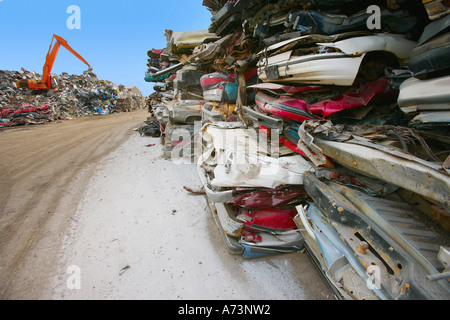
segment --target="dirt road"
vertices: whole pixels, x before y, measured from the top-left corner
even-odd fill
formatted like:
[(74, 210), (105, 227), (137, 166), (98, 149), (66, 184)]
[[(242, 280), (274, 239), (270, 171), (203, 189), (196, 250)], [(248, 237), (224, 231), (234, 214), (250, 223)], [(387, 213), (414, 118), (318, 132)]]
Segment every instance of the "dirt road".
[[(228, 254), (202, 196), (191, 196), (181, 188), (185, 185), (198, 187), (195, 165), (177, 166), (161, 157), (162, 151), (157, 138), (141, 137), (133, 130), (142, 124), (149, 113), (143, 111), (80, 119), (33, 127), (24, 127), (0, 131), (0, 146), (2, 146), (0, 230), (0, 299), (335, 299), (305, 253), (250, 260)], [(73, 264), (81, 269), (81, 286), (75, 290), (68, 290), (66, 269)]]
[(61, 241), (61, 236), (71, 220), (83, 191), (93, 172), (96, 162), (122, 144), (131, 135), (136, 133), (133, 129), (145, 120), (146, 111), (129, 113), (113, 114), (101, 119), (97, 116), (37, 126), (19, 127), (0, 131), (1, 160), (0, 175), (1, 179), (0, 192), (0, 299), (38, 299), (48, 276), (51, 272)]

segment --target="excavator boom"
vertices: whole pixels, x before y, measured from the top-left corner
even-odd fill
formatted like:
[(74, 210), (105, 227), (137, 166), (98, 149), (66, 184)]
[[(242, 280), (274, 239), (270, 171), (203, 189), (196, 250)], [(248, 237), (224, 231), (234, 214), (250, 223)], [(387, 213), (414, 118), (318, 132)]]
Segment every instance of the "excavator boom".
[[(51, 78), (51, 72), (58, 53), (59, 49), (61, 45), (78, 58), (88, 66), (90, 71), (92, 69), (88, 62), (80, 55), (76, 51), (71, 48), (65, 39), (54, 34), (46, 57), (45, 63), (43, 68), (42, 81), (35, 81), (31, 80), (23, 81), (18, 81), (16, 84), (18, 88), (25, 88), (43, 90), (47, 90), (54, 89)], [(55, 41), (54, 46), (53, 43), (54, 39)]]

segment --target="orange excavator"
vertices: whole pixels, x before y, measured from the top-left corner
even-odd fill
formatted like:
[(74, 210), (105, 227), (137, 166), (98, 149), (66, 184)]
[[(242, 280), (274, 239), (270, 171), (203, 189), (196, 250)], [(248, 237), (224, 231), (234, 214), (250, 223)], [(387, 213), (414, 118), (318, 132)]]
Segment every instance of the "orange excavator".
[[(52, 84), (51, 72), (52, 68), (61, 45), (73, 54), (88, 66), (90, 71), (92, 70), (91, 66), (87, 63), (83, 57), (82, 57), (68, 45), (67, 41), (57, 35), (53, 35), (53, 36), (43, 69), (42, 79), (41, 81), (31, 80), (22, 80), (15, 83), (18, 88), (30, 89), (35, 90), (49, 90), (57, 88)], [(54, 39), (56, 40), (54, 45), (52, 49)]]

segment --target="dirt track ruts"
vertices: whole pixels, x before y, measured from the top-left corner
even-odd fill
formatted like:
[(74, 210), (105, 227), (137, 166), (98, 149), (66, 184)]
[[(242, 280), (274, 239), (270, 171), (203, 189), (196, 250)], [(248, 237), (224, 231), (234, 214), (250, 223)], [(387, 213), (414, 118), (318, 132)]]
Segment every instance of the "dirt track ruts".
[(88, 182), (98, 161), (121, 144), (132, 134), (136, 134), (134, 129), (142, 124), (148, 115), (144, 109), (137, 112), (88, 117), (42, 125), (18, 127), (0, 130), (0, 150), (1, 158), (0, 175), (1, 179), (0, 190), (0, 299), (39, 299), (41, 291), (53, 269), (65, 230), (76, 209), (84, 187)]

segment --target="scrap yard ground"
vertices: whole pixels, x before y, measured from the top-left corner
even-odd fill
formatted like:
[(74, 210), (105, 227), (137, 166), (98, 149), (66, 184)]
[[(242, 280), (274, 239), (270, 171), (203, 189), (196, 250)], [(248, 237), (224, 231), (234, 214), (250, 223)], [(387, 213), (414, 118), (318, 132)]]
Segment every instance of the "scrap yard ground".
[(1, 208), (0, 227), (0, 298), (5, 299), (322, 299), (334, 299), (333, 294), (306, 254), (298, 253), (259, 259), (247, 259), (229, 254), (226, 249), (203, 196), (190, 194), (182, 186), (199, 187), (195, 165), (177, 165), (162, 157), (162, 148), (159, 139), (140, 135), (135, 131), (149, 115), (145, 110), (134, 112), (88, 117), (57, 123), (4, 129), (0, 131), (3, 165), (0, 169), (2, 179), (0, 197)]

